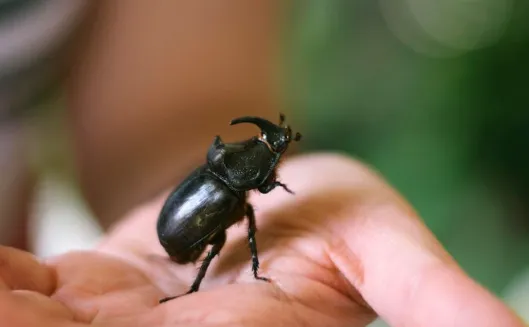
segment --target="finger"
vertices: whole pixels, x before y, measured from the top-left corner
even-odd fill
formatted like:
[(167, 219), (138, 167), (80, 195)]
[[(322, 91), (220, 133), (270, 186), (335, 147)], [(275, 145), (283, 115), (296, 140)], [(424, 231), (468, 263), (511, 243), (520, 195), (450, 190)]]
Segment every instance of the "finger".
[(357, 162), (345, 157), (333, 155), (315, 155), (299, 157), (284, 164), (281, 171), (282, 180), (297, 193), (295, 197), (288, 197), (279, 192), (273, 192), (266, 196), (259, 196), (259, 206), (263, 212), (278, 207), (286, 207), (290, 203), (303, 203), (306, 198), (314, 201), (321, 197), (324, 208), (299, 208), (297, 219), (309, 219), (315, 215), (308, 211), (327, 211), (323, 227), (319, 232), (326, 239), (328, 255), (335, 265), (375, 311), (392, 326), (462, 326), (489, 326), (522, 327), (522, 322), (505, 305), (464, 273), (403, 199), (377, 175)]
[(55, 288), (55, 276), (52, 269), (37, 261), (35, 257), (29, 253), (9, 247), (0, 246), (0, 281), (1, 285), (4, 289), (15, 290), (26, 290), (33, 291), (47, 295), (51, 294)]
[(79, 57), (75, 61), (83, 64), (74, 67), (75, 72), (69, 80), (68, 105), (72, 109), (70, 119), (83, 190), (97, 216), (108, 222), (123, 214), (124, 210), (166, 187), (170, 187), (192, 165), (202, 161), (209, 144), (217, 133), (232, 139), (250, 131), (252, 127), (230, 128), (228, 122), (234, 117), (244, 115), (264, 115), (275, 119), (278, 114), (269, 112), (276, 100), (273, 89), (274, 77), (270, 74), (273, 57), (267, 55), (277, 46), (276, 19), (278, 12), (277, 2), (230, 0), (204, 7), (204, 1), (158, 1), (155, 5), (142, 1), (122, 1), (110, 0), (98, 2), (94, 21), (77, 53)]
[(148, 309), (157, 303), (158, 299), (162, 297), (162, 292), (152, 287), (150, 280), (141, 271), (134, 269), (128, 263), (110, 256), (106, 256), (99, 253), (83, 251), (75, 251), (49, 259), (48, 263), (57, 269), (57, 288), (52, 297), (56, 301), (60, 302), (73, 313), (77, 321), (90, 322), (96, 318), (101, 319), (112, 313), (133, 311), (137, 313)]

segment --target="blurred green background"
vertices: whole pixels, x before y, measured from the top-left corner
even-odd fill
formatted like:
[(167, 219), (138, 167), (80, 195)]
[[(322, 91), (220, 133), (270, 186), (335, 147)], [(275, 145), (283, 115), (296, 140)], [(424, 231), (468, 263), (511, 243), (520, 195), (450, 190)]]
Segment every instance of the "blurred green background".
[(467, 272), (495, 293), (500, 294), (516, 274), (528, 265), (529, 243), (529, 156), (527, 152), (529, 141), (529, 96), (526, 89), (529, 84), (529, 2), (500, 0), (461, 1), (453, 0), (394, 1), (302, 0), (293, 2), (289, 18), (290, 28), (285, 38), (288, 105), (296, 110), (298, 117), (306, 126), (305, 151), (334, 150), (346, 152), (374, 166), (415, 206), (428, 225)]
[[(302, 126), (304, 151), (340, 151), (356, 157), (372, 166), (409, 200), (446, 248), (472, 277), (515, 307), (527, 320), (529, 313), (529, 156), (526, 152), (529, 144), (529, 97), (525, 90), (529, 84), (529, 19), (529, 2), (521, 0), (354, 0), (292, 0), (285, 20), (283, 56), (285, 65), (280, 67), (286, 111), (294, 111), (292, 126)], [(55, 244), (42, 253), (55, 252), (94, 241), (101, 232), (90, 223), (91, 215), (72, 179), (73, 172), (65, 125), (61, 115), (64, 103), (46, 99), (33, 107), (31, 122), (37, 127), (33, 134), (31, 168), (43, 175), (68, 175), (67, 182), (53, 176), (51, 185), (35, 211), (46, 218), (35, 227), (44, 235), (36, 241), (33, 247), (42, 251), (53, 240), (64, 245)], [(3, 182), (4, 195), (13, 193), (12, 185)], [(3, 84), (15, 90), (17, 86), (9, 80)], [(26, 93), (10, 92), (18, 96), (26, 102)], [(4, 157), (14, 157), (4, 150)], [(72, 216), (84, 221), (75, 223)], [(78, 235), (87, 233), (86, 240)]]

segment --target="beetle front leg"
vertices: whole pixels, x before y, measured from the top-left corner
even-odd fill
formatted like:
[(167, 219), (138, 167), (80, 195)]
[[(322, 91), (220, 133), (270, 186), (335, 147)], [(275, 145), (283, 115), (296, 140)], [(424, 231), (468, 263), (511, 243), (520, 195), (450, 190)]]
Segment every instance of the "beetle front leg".
[(259, 263), (255, 234), (257, 229), (256, 226), (255, 216), (253, 207), (251, 204), (247, 204), (246, 210), (246, 214), (249, 222), (248, 227), (248, 240), (252, 258), (252, 271), (255, 279), (261, 280), (263, 281), (270, 282), (270, 279), (258, 275)]
[(286, 191), (291, 194), (293, 194), (295, 193), (286, 186), (286, 185), (278, 181), (273, 181), (272, 183), (264, 185), (258, 188), (258, 189), (261, 193), (266, 194), (273, 190), (273, 189), (277, 187), (281, 187)]
[(201, 283), (206, 274), (208, 268), (213, 258), (219, 254), (224, 245), (226, 241), (226, 234), (224, 230), (215, 236), (210, 242), (213, 246), (202, 263), (198, 273), (193, 283), (188, 292), (177, 296), (167, 297), (159, 301), (159, 303), (163, 303), (187, 294), (193, 293), (198, 291)]

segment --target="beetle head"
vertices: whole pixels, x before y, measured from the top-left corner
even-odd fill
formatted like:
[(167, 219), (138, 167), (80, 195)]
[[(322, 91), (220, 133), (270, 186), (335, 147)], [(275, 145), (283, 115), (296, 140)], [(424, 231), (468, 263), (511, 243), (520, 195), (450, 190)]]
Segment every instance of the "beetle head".
[(252, 116), (247, 116), (233, 119), (230, 124), (231, 125), (242, 123), (251, 123), (257, 125), (261, 130), (261, 138), (268, 143), (273, 151), (277, 153), (283, 153), (287, 148), (289, 144), (292, 140), (297, 141), (301, 140), (301, 133), (296, 133), (292, 138), (292, 132), (291, 127), (285, 124), (285, 114), (280, 114), (279, 126), (263, 118)]

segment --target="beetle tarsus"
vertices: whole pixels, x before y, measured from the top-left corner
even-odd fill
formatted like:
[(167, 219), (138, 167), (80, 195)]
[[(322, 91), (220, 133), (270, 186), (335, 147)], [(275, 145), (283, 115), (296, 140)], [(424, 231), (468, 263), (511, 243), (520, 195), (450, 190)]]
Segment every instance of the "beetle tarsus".
[(258, 274), (259, 267), (259, 263), (257, 247), (255, 236), (256, 230), (257, 232), (254, 210), (252, 204), (247, 204), (246, 214), (248, 219), (248, 238), (249, 246), (252, 258), (252, 271), (255, 279), (270, 282), (270, 279), (263, 277)]
[(277, 183), (277, 187), (278, 186), (282, 187), (285, 191), (291, 194), (296, 194), (293, 191), (288, 188), (288, 186), (282, 183), (276, 181), (275, 183)]
[(190, 289), (189, 291), (183, 294), (182, 294), (175, 296), (167, 297), (160, 300), (159, 301), (160, 304), (163, 303), (167, 302), (174, 299), (181, 297), (185, 295), (187, 295), (198, 291), (198, 289), (194, 290), (195, 289)]

